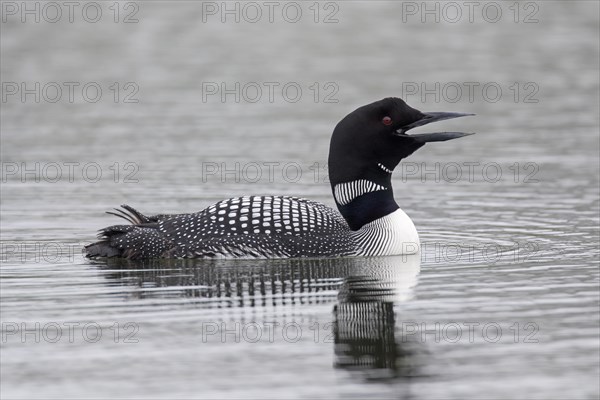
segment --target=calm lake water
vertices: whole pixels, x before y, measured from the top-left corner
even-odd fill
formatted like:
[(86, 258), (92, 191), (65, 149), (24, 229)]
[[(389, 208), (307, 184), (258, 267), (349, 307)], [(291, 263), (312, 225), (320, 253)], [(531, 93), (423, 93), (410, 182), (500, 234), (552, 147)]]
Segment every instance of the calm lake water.
[[(1, 323), (1, 394), (3, 398), (503, 398), (599, 398), (599, 347), (599, 5), (593, 1), (483, 2), (472, 10), (464, 3), (360, 1), (344, 2), (252, 3), (154, 1), (79, 3), (71, 10), (64, 4), (27, 3), (3, 2), (0, 42), (2, 60)], [(389, 96), (403, 97), (411, 106), (426, 111), (474, 112), (478, 116), (440, 123), (433, 129), (473, 131), (477, 135), (451, 142), (428, 144), (400, 165), (393, 176), (396, 199), (420, 231), (423, 249), (417, 256), (335, 260), (106, 262), (83, 259), (80, 247), (94, 240), (95, 230), (119, 222), (103, 212), (124, 203), (149, 213), (198, 211), (220, 199), (247, 194), (299, 195), (333, 205), (325, 169), (330, 133), (337, 122), (356, 107)]]

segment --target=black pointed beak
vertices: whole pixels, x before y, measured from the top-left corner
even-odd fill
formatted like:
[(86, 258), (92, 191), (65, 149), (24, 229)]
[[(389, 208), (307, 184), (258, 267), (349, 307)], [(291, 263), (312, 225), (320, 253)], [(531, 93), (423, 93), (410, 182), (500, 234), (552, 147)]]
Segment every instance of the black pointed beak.
[(428, 142), (445, 141), (474, 134), (475, 133), (453, 132), (441, 132), (406, 135), (406, 132), (414, 128), (434, 122), (468, 116), (472, 116), (476, 114), (464, 113), (440, 112), (432, 112), (428, 113), (423, 113), (424, 117), (412, 123), (402, 127), (396, 131), (398, 135), (411, 137), (421, 142)]

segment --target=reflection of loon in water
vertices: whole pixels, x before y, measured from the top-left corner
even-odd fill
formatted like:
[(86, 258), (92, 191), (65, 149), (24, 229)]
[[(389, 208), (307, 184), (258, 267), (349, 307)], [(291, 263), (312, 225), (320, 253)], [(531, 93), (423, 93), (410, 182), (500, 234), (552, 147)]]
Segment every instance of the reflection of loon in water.
[[(210, 308), (291, 307), (309, 304), (322, 304), (333, 303), (333, 336), (336, 368), (363, 373), (368, 379), (391, 379), (404, 376), (414, 376), (413, 343), (401, 343), (398, 339), (394, 304), (410, 299), (420, 268), (420, 254), (407, 256), (336, 259), (312, 259), (215, 262), (195, 260), (164, 260), (146, 261), (143, 265), (133, 261), (122, 260), (101, 264), (102, 268), (112, 268), (108, 279), (139, 287), (132, 293), (141, 298), (164, 298), (185, 297), (187, 305), (192, 299), (195, 306)], [(119, 267), (126, 267), (120, 271), (113, 271)]]
[(100, 264), (100, 268), (110, 268), (113, 272), (107, 278), (138, 287), (132, 291), (132, 296), (142, 298), (165, 298), (184, 297), (205, 308), (278, 306), (301, 304), (333, 303), (344, 278), (350, 274), (353, 263), (352, 259), (305, 259), (283, 260), (226, 261), (194, 260), (156, 260), (136, 261), (113, 259)]
[(334, 328), (336, 367), (362, 373), (369, 380), (393, 379), (400, 377), (411, 377), (417, 375), (414, 343), (400, 343), (396, 336), (396, 317), (394, 311), (394, 303), (404, 301), (412, 296), (412, 288), (415, 283), (420, 265), (419, 255), (409, 257), (401, 257), (369, 259), (369, 263), (356, 274), (347, 277), (339, 292), (339, 302), (334, 308)]

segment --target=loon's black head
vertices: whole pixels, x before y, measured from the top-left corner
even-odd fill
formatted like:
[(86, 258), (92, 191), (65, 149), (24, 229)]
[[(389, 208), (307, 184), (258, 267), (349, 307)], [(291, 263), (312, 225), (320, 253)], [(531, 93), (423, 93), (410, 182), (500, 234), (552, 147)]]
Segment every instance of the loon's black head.
[(448, 140), (468, 135), (470, 133), (454, 132), (444, 132), (410, 135), (405, 132), (413, 128), (442, 120), (466, 116), (472, 114), (437, 112), (425, 113), (408, 106), (401, 98), (386, 98), (361, 107), (349, 114), (338, 123), (334, 130), (331, 140), (329, 158), (329, 177), (332, 184), (346, 182), (355, 179), (370, 179), (374, 173), (392, 171), (402, 159), (407, 157), (428, 142)]
[(393, 199), (391, 184), (391, 173), (401, 160), (407, 157), (428, 142), (443, 141), (461, 137), (470, 134), (459, 132), (442, 132), (408, 135), (407, 130), (434, 122), (473, 114), (438, 112), (424, 113), (409, 106), (400, 98), (386, 98), (357, 109), (341, 120), (335, 128), (331, 140), (329, 158), (329, 177), (336, 202), (340, 211), (353, 229), (373, 220), (398, 208)]

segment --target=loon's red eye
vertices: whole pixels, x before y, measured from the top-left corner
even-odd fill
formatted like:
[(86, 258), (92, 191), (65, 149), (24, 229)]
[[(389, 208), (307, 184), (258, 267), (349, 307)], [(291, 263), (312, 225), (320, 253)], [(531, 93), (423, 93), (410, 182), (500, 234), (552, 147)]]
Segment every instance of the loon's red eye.
[(389, 116), (385, 116), (382, 120), (382, 123), (385, 125), (390, 125), (392, 124), (392, 120)]

